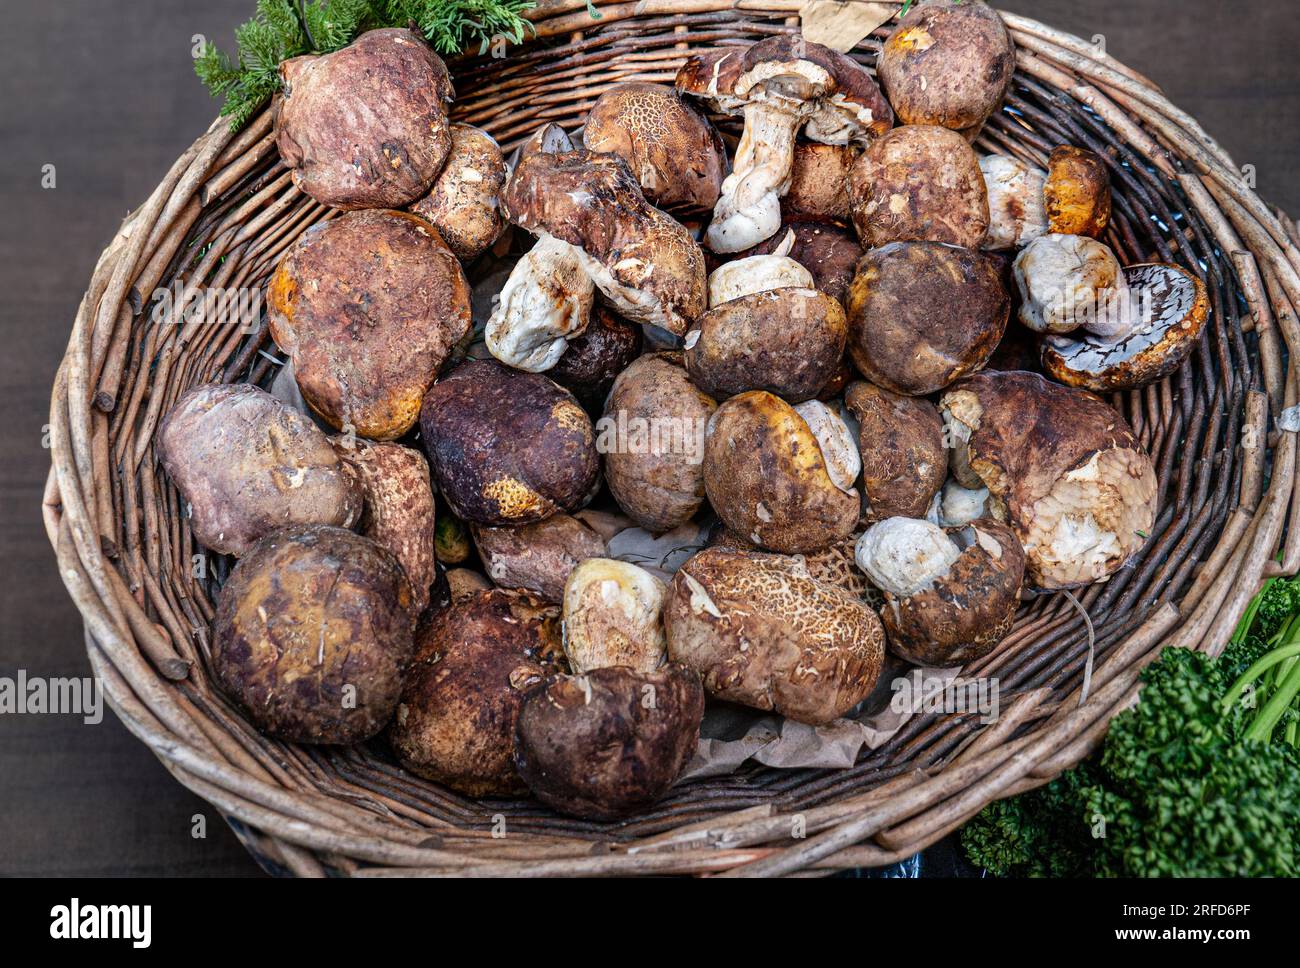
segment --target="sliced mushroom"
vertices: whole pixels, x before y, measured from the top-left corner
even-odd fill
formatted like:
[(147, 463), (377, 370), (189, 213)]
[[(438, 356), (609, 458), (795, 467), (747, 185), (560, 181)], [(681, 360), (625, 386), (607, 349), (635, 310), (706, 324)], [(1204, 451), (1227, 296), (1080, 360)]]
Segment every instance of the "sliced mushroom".
[(1099, 335), (1117, 338), (1137, 322), (1122, 310), (1128, 289), (1118, 260), (1106, 245), (1084, 236), (1049, 234), (1032, 241), (1014, 261), (1014, 274), (1022, 301), (1018, 317), (1024, 325), (1038, 333), (1063, 334), (1082, 328)]
[(581, 673), (600, 668), (622, 666), (643, 673), (653, 672), (666, 661), (666, 646), (661, 617), (666, 591), (666, 584), (648, 571), (633, 564), (608, 558), (593, 557), (582, 562), (569, 574), (563, 593), (563, 633), (565, 654), (574, 673)]
[(728, 164), (722, 137), (699, 109), (672, 88), (655, 84), (634, 82), (615, 85), (597, 99), (586, 119), (583, 134), (584, 145), (589, 151), (615, 153), (627, 162), (649, 203), (669, 211), (711, 211), (717, 201)]
[(1055, 148), (1049, 159), (1049, 167), (1044, 190), (1045, 208), (1050, 232), (1099, 238), (1109, 225), (1112, 203), (1107, 167), (1101, 157), (1088, 150), (1066, 145)]
[(618, 156), (582, 150), (558, 154), (538, 152), (522, 157), (503, 197), (503, 209), (512, 222), (540, 236), (550, 236), (560, 245), (565, 245), (619, 315), (682, 335), (706, 307), (706, 279), (703, 253), (685, 228), (646, 201), (626, 162)]
[(711, 505), (728, 527), (763, 547), (785, 553), (813, 552), (825, 548), (854, 531), (860, 512), (860, 496), (853, 484), (860, 466), (851, 432), (827, 406), (812, 400), (796, 409), (770, 393), (754, 391), (740, 394), (722, 404), (709, 422), (704, 449), (704, 483)]
[(676, 85), (681, 92), (705, 99), (724, 114), (744, 114), (745, 128), (736, 151), (732, 173), (725, 181), (705, 241), (714, 252), (740, 252), (775, 234), (781, 225), (780, 199), (790, 187), (796, 137), (801, 130), (811, 141), (839, 145), (866, 142), (890, 129), (894, 115), (867, 70), (842, 53), (803, 40), (802, 36), (780, 35), (742, 49), (722, 49), (688, 58), (677, 74)]
[(849, 187), (854, 225), (864, 246), (875, 247), (898, 241), (933, 241), (974, 248), (982, 246), (990, 224), (989, 199), (977, 156), (963, 137), (945, 128), (928, 125), (910, 125), (894, 129), (868, 147), (852, 168)]
[(884, 637), (880, 622), (872, 609), (839, 586), (811, 578), (802, 558), (708, 549), (692, 557), (677, 571), (669, 588), (663, 615), (670, 659), (699, 672), (710, 696), (774, 712), (801, 723), (823, 724), (847, 713), (873, 691), (883, 665)]
[(472, 126), (458, 123), (451, 125), (451, 152), (430, 193), (409, 207), (411, 211), (432, 222), (452, 250), (463, 263), (472, 261), (494, 244), (501, 235), (504, 223), (499, 207), (499, 197), (507, 178), (507, 169), (499, 145), (487, 132)]
[(1028, 580), (1042, 589), (1075, 588), (1113, 575), (1142, 548), (1156, 515), (1157, 481), (1152, 462), (1120, 415), (1092, 393), (1050, 383), (1034, 373), (985, 371), (957, 383), (943, 395), (940, 405), (952, 451), (949, 462), (958, 481), (967, 487), (988, 487), (991, 514), (1011, 525), (1026, 552)]
[[(843, 357), (847, 332), (844, 311), (836, 300), (814, 289), (784, 287), (755, 292), (722, 303), (700, 317), (697, 328), (687, 335), (684, 361), (693, 383), (718, 400), (748, 390), (765, 390), (797, 403), (815, 397), (834, 375)], [(794, 263), (799, 272), (807, 272)]]
[(923, 517), (947, 474), (947, 454), (943, 434), (943, 424), (936, 407), (926, 399), (901, 395), (860, 380), (850, 385), (845, 394), (845, 404), (858, 426), (858, 445), (861, 455), (866, 521), (874, 521), (894, 516)]
[[(860, 545), (859, 563), (870, 575), (885, 572), (891, 580), (909, 576), (896, 573), (896, 560), (913, 555), (909, 563), (926, 577), (923, 583), (899, 582), (900, 591), (884, 588), (885, 600), (880, 612), (891, 652), (905, 660), (922, 666), (949, 667), (964, 665), (990, 653), (1010, 630), (1016, 613), (1025, 567), (1025, 554), (1014, 532), (1003, 523), (983, 518), (963, 526), (940, 530), (925, 522), (911, 522), (911, 529), (895, 525), (889, 539), (869, 541), (873, 531), (907, 520), (895, 518), (869, 529)], [(908, 538), (916, 541), (916, 548), (908, 547)]]
[(990, 225), (983, 247), (990, 250), (1019, 249), (1049, 231), (1044, 199), (1046, 173), (1012, 157), (994, 154), (981, 157), (979, 162), (987, 190), (990, 213)]
[(1016, 64), (1015, 45), (999, 14), (978, 0), (956, 4), (945, 1), (919, 3), (910, 10), (886, 40), (878, 62), (878, 77), (898, 117), (906, 124), (934, 124), (961, 131), (977, 130), (1000, 104), (1011, 83)]
[(1042, 341), (1042, 363), (1046, 372), (1064, 384), (1098, 392), (1132, 390), (1152, 383), (1175, 371), (1198, 343), (1209, 314), (1209, 299), (1205, 284), (1189, 271), (1174, 265), (1149, 264), (1124, 268), (1127, 298), (1119, 301), (1119, 311), (1136, 317), (1131, 329), (1117, 340), (1089, 335), (1049, 336)]
[(1011, 303), (1003, 284), (997, 260), (989, 254), (955, 246), (925, 242), (894, 243), (868, 251), (859, 264), (847, 299), (848, 349), (854, 364), (869, 381), (898, 393), (921, 396), (938, 391), (960, 377), (983, 367), (1004, 335)]

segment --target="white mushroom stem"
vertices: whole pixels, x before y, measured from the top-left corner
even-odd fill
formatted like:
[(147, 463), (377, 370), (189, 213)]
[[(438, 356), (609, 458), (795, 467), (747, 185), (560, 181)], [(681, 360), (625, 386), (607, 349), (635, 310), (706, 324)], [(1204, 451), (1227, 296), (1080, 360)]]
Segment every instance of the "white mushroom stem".
[(807, 118), (802, 104), (788, 104), (779, 102), (751, 102), (744, 108), (745, 126), (737, 149), (732, 173), (724, 180), (706, 240), (712, 251), (720, 253), (739, 252), (758, 244), (775, 234), (781, 226), (780, 198), (789, 190), (797, 131)]
[(581, 250), (549, 235), (542, 235), (534, 246), (515, 266), (501, 291), (497, 306), (485, 328), (485, 344), (493, 356), (511, 367), (532, 372), (542, 372), (553, 367), (564, 353), (568, 340), (584, 332), (589, 322), (594, 293), (594, 283), (583, 266), (584, 258)]
[(751, 256), (722, 265), (709, 275), (709, 306), (713, 307), (749, 294), (783, 288), (815, 288), (814, 276), (801, 264), (782, 253), (776, 254)]
[(836, 487), (847, 494), (857, 494), (854, 485), (861, 472), (861, 456), (857, 447), (855, 435), (840, 417), (823, 402), (812, 400), (797, 405), (793, 408), (805, 422), (818, 442), (829, 477)]
[(855, 559), (859, 567), (876, 587), (899, 598), (907, 598), (930, 587), (936, 579), (946, 574), (961, 554), (961, 548), (939, 527), (927, 521), (898, 517), (893, 517), (873, 525), (859, 539), (855, 548)]

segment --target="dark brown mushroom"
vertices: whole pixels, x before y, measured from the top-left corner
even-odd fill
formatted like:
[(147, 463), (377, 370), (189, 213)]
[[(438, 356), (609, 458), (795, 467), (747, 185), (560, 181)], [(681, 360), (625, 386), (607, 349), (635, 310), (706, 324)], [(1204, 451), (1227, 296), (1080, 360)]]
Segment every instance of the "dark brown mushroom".
[(571, 571), (583, 560), (602, 557), (606, 552), (606, 542), (595, 530), (579, 519), (563, 513), (557, 513), (542, 521), (526, 525), (498, 527), (476, 526), (471, 530), (487, 575), (500, 587), (523, 589), (553, 603), (561, 602), (565, 585)]
[(947, 453), (943, 433), (943, 423), (935, 406), (923, 398), (900, 395), (867, 382), (859, 381), (849, 386), (845, 394), (845, 404), (857, 425), (865, 502), (863, 519), (868, 522), (896, 516), (919, 518), (926, 516), (947, 475)]

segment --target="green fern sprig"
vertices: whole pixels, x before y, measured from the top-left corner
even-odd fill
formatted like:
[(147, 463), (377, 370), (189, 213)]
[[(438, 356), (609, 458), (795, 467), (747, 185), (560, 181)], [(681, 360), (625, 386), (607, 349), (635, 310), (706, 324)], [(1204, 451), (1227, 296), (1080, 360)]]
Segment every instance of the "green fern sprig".
[(523, 13), (535, 6), (535, 0), (297, 0), (258, 0), (254, 17), (236, 30), (237, 56), (233, 57), (206, 42), (195, 62), (196, 74), (213, 96), (223, 98), (222, 115), (230, 117), (233, 129), (239, 130), (282, 88), (278, 68), (283, 59), (310, 53), (329, 53), (346, 46), (364, 31), (381, 27), (404, 27), (413, 22), (440, 54), (455, 54), (476, 45), (482, 55), (498, 36), (513, 44), (521, 43), (532, 28)]

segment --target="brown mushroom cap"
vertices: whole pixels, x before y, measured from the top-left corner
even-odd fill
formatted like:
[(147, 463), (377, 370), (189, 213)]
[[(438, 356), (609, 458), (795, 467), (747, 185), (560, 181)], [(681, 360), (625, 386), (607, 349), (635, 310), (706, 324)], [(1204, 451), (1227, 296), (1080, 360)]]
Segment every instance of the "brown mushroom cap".
[(507, 170), (500, 147), (492, 136), (479, 128), (459, 123), (451, 125), (451, 149), (444, 167), (428, 194), (410, 206), (410, 210), (431, 222), (461, 262), (471, 262), (496, 242), (505, 226), (499, 207), (499, 196), (506, 182)]
[[(875, 588), (857, 565), (855, 558), (855, 546), (860, 535), (855, 533), (819, 551), (790, 557), (802, 560), (810, 577), (817, 581), (838, 586), (857, 598), (868, 600), (879, 595)], [(718, 522), (709, 538), (708, 547), (724, 551), (762, 552), (760, 547)]]
[(843, 356), (847, 331), (844, 312), (836, 300), (814, 289), (788, 287), (756, 292), (723, 303), (706, 312), (686, 339), (685, 364), (693, 382), (712, 397), (719, 399), (752, 389), (766, 390), (795, 403), (814, 398), (834, 375)]
[(1002, 282), (998, 260), (975, 250), (929, 242), (894, 243), (868, 251), (859, 264), (847, 298), (848, 350), (856, 366), (869, 381), (898, 393), (917, 396), (933, 393), (955, 380), (984, 366), (1004, 334), (1010, 311), (1010, 298)]
[(815, 287), (843, 304), (863, 251), (853, 230), (827, 223), (793, 222), (784, 226), (782, 231), (740, 256), (765, 255), (783, 245), (789, 232), (794, 234), (794, 241), (787, 255), (803, 265), (813, 276)]
[(559, 154), (538, 152), (522, 158), (503, 195), (503, 207), (510, 220), (535, 234), (552, 236), (583, 252), (585, 269), (620, 315), (639, 322), (653, 324), (681, 336), (707, 306), (705, 263), (701, 249), (683, 226), (646, 202), (628, 164), (619, 156), (582, 150)]
[(980, 127), (1001, 103), (1012, 81), (1016, 63), (1015, 45), (999, 14), (978, 0), (954, 4), (945, 0), (918, 4), (910, 10), (886, 40), (879, 59), (878, 76), (896, 114), (906, 124), (934, 124), (960, 131)]
[(536, 797), (557, 811), (582, 818), (613, 820), (646, 809), (665, 795), (696, 750), (704, 707), (704, 692), (696, 674), (672, 664), (657, 672), (638, 672), (624, 668), (597, 669), (580, 676), (558, 676), (536, 687), (524, 698), (516, 730), (515, 766)]
[(566, 581), (571, 571), (583, 560), (603, 556), (606, 552), (606, 541), (592, 528), (579, 519), (563, 513), (557, 513), (542, 521), (527, 525), (499, 527), (476, 526), (471, 529), (487, 575), (500, 587), (523, 589), (553, 603), (561, 602)]
[(1045, 207), (1048, 220), (1048, 231), (1056, 234), (1079, 235), (1100, 238), (1109, 224), (1112, 207), (1108, 168), (1102, 158), (1088, 150), (1066, 145), (1054, 149), (1049, 159), (1049, 168), (1044, 190)]
[(416, 423), (422, 398), (455, 346), (469, 331), (471, 319), (470, 290), (460, 264), (432, 226), (418, 216), (397, 211), (368, 210), (349, 213), (307, 229), (280, 263), (268, 289), (268, 319), (272, 337), (293, 361), (295, 378), (308, 405), (332, 426), (374, 440), (392, 440), (404, 434)]
[(897, 241), (933, 241), (979, 249), (991, 223), (987, 191), (975, 152), (960, 135), (946, 128), (928, 125), (911, 125), (897, 128), (869, 146), (852, 168), (849, 186), (854, 225), (865, 246), (874, 247)]
[(439, 489), (455, 514), (466, 521), (486, 525), (527, 524), (579, 506), (590, 496), (597, 480), (599, 462), (591, 420), (570, 393), (541, 375), (510, 370), (492, 361), (478, 360), (462, 364), (429, 390), (421, 414), (422, 439)]
[(423, 454), (414, 449), (391, 443), (375, 443), (347, 438), (337, 438), (332, 442), (343, 461), (358, 476), (365, 498), (359, 529), (362, 533), (393, 553), (401, 564), (411, 584), (415, 614), (423, 612), (430, 602), (430, 589), (436, 578), (434, 543), (435, 527), (435, 507), (428, 464)]
[(331, 54), (295, 57), (284, 61), (279, 68), (284, 94), (275, 117), (276, 146), (297, 187), (317, 201), (339, 209), (399, 208), (428, 193), (453, 146), (446, 111), (455, 94), (444, 63), (418, 35), (407, 29), (377, 29), (364, 33), (348, 46)]
[(710, 211), (716, 203), (727, 166), (726, 148), (719, 133), (700, 110), (671, 87), (640, 82), (615, 85), (599, 97), (587, 117), (583, 133), (584, 146), (592, 152), (607, 152), (622, 156), (637, 179), (648, 202), (665, 210)]
[(646, 530), (660, 534), (688, 521), (704, 502), (703, 439), (707, 423), (717, 408), (716, 402), (693, 385), (677, 353), (643, 355), (615, 380), (600, 423), (607, 484), (619, 507)]
[(573, 671), (577, 674), (604, 667), (621, 666), (640, 672), (653, 672), (665, 662), (666, 650), (661, 615), (666, 589), (665, 583), (650, 571), (624, 561), (600, 557), (591, 557), (577, 565), (569, 574), (563, 592), (563, 630), (565, 654)]
[(706, 549), (685, 562), (671, 581), (663, 613), (670, 659), (700, 673), (709, 695), (776, 713), (803, 723), (823, 724), (845, 714), (872, 692), (883, 665), (884, 636), (880, 621), (871, 608), (838, 586), (811, 578), (802, 559), (776, 555)]
[(306, 416), (250, 384), (206, 385), (194, 387), (183, 394), (164, 418), (156, 435), (160, 461), (189, 508), (191, 529), (201, 545), (221, 554), (242, 555), (273, 529), (292, 524), (322, 524), (351, 527), (362, 513), (362, 497), (357, 482), (349, 475), (325, 435)]
[(547, 376), (570, 391), (590, 410), (599, 411), (617, 376), (640, 355), (643, 342), (641, 327), (619, 317), (602, 306), (597, 305), (592, 308), (590, 323), (583, 333), (567, 341), (567, 347), (557, 363), (547, 371)]
[(412, 591), (398, 559), (375, 542), (337, 527), (296, 525), (270, 533), (237, 564), (222, 589), (213, 628), (212, 665), (218, 681), (260, 731), (287, 741), (344, 745), (367, 740), (383, 728), (397, 704), (403, 673), (412, 655)]
[(414, 659), (387, 737), (405, 769), (471, 796), (513, 795), (526, 789), (513, 764), (514, 729), (525, 692), (534, 685), (566, 668), (561, 650), (558, 609), (524, 593), (494, 589), (461, 599), (420, 630)]
[(1090, 335), (1046, 336), (1042, 343), (1042, 363), (1045, 371), (1064, 384), (1101, 393), (1135, 389), (1153, 383), (1176, 370), (1197, 345), (1209, 315), (1210, 306), (1206, 286), (1197, 276), (1176, 265), (1146, 264), (1123, 269), (1129, 297), (1122, 301), (1123, 311), (1134, 314), (1137, 322), (1127, 335), (1115, 340)]
[(790, 186), (781, 202), (783, 222), (830, 222), (847, 224), (851, 216), (848, 192), (848, 177), (859, 153), (855, 146), (798, 142), (794, 147)]
[(1002, 522), (984, 518), (965, 526), (945, 530), (963, 549), (954, 563), (928, 587), (902, 599), (887, 592), (880, 613), (886, 632), (890, 651), (909, 662), (929, 667), (949, 667), (965, 665), (989, 654), (1006, 635), (1014, 622), (1025, 568), (1025, 554), (1014, 532)]
[(704, 449), (704, 485), (711, 505), (728, 527), (769, 550), (787, 553), (813, 552), (825, 548), (854, 531), (860, 514), (860, 495), (850, 484), (843, 490), (831, 476), (836, 466), (827, 459), (813, 430), (790, 404), (765, 391), (749, 391), (723, 402), (708, 424)]
[(936, 407), (926, 399), (900, 395), (867, 382), (860, 381), (850, 385), (845, 394), (845, 404), (858, 425), (858, 437), (863, 469), (863, 488), (866, 500), (865, 520), (869, 522), (895, 516), (924, 518), (947, 476), (947, 452), (943, 435), (943, 424)]
[(1120, 415), (1101, 399), (1087, 392), (1053, 384), (1032, 373), (983, 371), (956, 384), (945, 393), (940, 404), (952, 450), (949, 461), (958, 480), (966, 486), (987, 486), (994, 516), (1011, 525), (1026, 552), (1028, 582), (1042, 589), (1074, 588), (1112, 575), (1141, 549), (1156, 517), (1157, 481), (1152, 462)]

